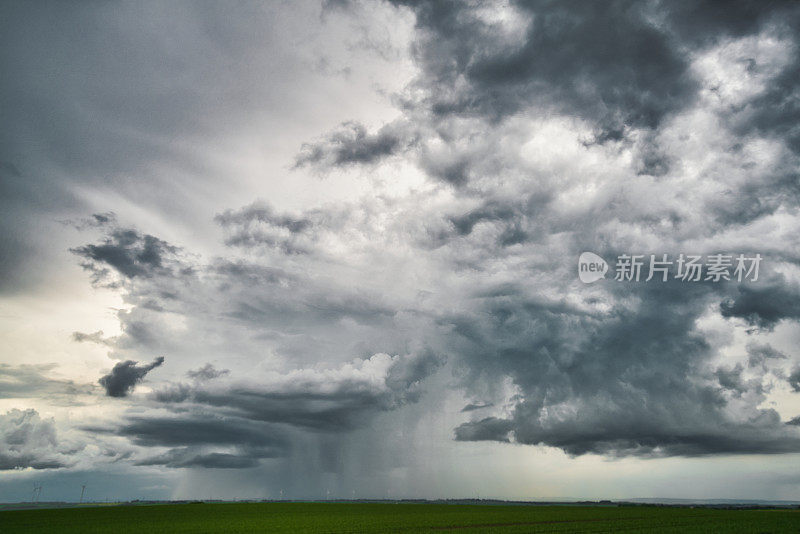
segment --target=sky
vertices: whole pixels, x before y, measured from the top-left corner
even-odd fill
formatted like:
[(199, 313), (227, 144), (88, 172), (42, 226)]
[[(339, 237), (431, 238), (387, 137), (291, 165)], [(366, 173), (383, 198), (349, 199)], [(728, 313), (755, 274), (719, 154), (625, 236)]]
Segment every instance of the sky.
[[(800, 500), (800, 7), (796, 2), (586, 1), (20, 2), (4, 0), (0, 10), (0, 502), (31, 500), (34, 485), (42, 485), (40, 500), (85, 500), (290, 498), (294, 499), (395, 498), (605, 499), (652, 498)], [(581, 257), (594, 258), (599, 274), (581, 272)]]

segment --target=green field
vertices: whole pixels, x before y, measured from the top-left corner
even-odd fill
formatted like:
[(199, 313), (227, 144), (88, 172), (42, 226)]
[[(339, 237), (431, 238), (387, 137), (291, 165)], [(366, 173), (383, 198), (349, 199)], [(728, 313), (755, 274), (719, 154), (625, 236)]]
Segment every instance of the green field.
[(65, 534), (72, 533), (229, 533), (262, 532), (301, 533), (478, 532), (526, 533), (533, 532), (594, 532), (757, 533), (800, 532), (800, 510), (726, 510), (703, 508), (638, 506), (536, 506), (370, 503), (199, 503), (126, 506), (88, 506), (71, 508), (9, 511), (0, 512), (0, 532), (7, 534), (20, 532)]

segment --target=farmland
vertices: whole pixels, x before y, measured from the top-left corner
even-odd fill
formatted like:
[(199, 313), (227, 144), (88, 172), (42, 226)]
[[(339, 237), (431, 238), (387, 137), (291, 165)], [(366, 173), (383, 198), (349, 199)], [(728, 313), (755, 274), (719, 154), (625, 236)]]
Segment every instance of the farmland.
[(5, 534), (24, 532), (69, 534), (74, 533), (238, 533), (255, 532), (296, 533), (385, 533), (452, 532), (485, 533), (574, 532), (775, 533), (800, 531), (800, 510), (783, 509), (749, 510), (679, 507), (637, 506), (559, 506), (470, 505), (419, 503), (308, 503), (271, 502), (267, 503), (200, 503), (100, 506), (4, 511), (0, 513), (0, 530)]

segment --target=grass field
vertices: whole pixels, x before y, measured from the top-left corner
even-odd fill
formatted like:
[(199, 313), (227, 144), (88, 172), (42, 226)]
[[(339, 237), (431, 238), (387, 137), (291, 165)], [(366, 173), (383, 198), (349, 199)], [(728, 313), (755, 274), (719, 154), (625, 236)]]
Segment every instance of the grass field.
[(764, 533), (800, 532), (800, 510), (722, 510), (718, 509), (639, 506), (623, 507), (588, 506), (505, 506), (433, 504), (354, 503), (199, 503), (74, 508), (6, 511), (0, 513), (0, 532), (7, 534), (22, 532), (67, 534), (72, 533), (233, 533), (266, 532), (295, 533), (484, 532), (518, 533), (543, 532), (589, 532)]

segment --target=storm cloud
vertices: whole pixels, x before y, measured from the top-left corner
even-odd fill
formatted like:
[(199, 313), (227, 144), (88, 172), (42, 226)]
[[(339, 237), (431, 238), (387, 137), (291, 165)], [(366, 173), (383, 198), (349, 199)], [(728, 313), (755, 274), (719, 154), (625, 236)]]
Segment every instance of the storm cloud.
[[(718, 237), (797, 205), (784, 174), (795, 156), (777, 147), (766, 156), (736, 141), (742, 123), (733, 103), (759, 105), (760, 86), (789, 72), (797, 58), (777, 51), (795, 42), (784, 28), (795, 12), (782, 3), (770, 8), (738, 6), (748, 14), (717, 21), (710, 5), (617, 3), (609, 8), (579, 3), (521, 2), (503, 6), (501, 19), (469, 3), (410, 3), (417, 24), (412, 52), (420, 70), (399, 102), (403, 117), (372, 132), (355, 120), (301, 148), (293, 167), (344, 168), (359, 164), (378, 165), (388, 156), (405, 156), (432, 180), (455, 186), (453, 199), (444, 207), (421, 196), (370, 205), (366, 200), (284, 213), (263, 201), (216, 215), (228, 247), (269, 259), (269, 266), (252, 259), (218, 259), (209, 266), (184, 261), (177, 245), (116, 225), (102, 242), (73, 249), (96, 275), (108, 268), (124, 277), (129, 299), (141, 305), (124, 318), (119, 347), (149, 346), (157, 333), (160, 308), (191, 319), (211, 301), (223, 305), (213, 312), (268, 337), (283, 357), (309, 358), (309, 352), (324, 350), (323, 332), (345, 341), (359, 331), (360, 343), (344, 342), (367, 356), (340, 370), (376, 365), (412, 341), (433, 346), (451, 359), (463, 390), (477, 398), (509, 379), (516, 394), (485, 401), (484, 410), (453, 430), (457, 441), (509, 441), (558, 447), (571, 455), (658, 456), (797, 452), (799, 440), (774, 409), (764, 407), (769, 369), (747, 364), (754, 376), (743, 378), (743, 367), (713, 365), (718, 348), (698, 324), (712, 307), (721, 319), (736, 319), (767, 333), (784, 320), (796, 320), (793, 284), (774, 264), (765, 266), (758, 283), (610, 285), (596, 291), (580, 287), (563, 269), (583, 248), (610, 258), (632, 248), (650, 252), (659, 244), (676, 253), (684, 246), (710, 254)], [(370, 411), (391, 409), (415, 398), (416, 384), (431, 373), (436, 359), (399, 360), (387, 367), (384, 384), (367, 387), (355, 378), (320, 389), (313, 374), (291, 385), (292, 370), (274, 386), (231, 380), (200, 385), (173, 384), (155, 391), (153, 398), (168, 408), (202, 407), (246, 419), (328, 432), (354, 428)], [(677, 193), (695, 156), (687, 132), (697, 120), (720, 124), (712, 139), (718, 164), (731, 174), (702, 171), (693, 177), (701, 184), (688, 202)], [(751, 47), (760, 69), (747, 68), (753, 87), (736, 94), (717, 92), (717, 69), (727, 68), (732, 41), (744, 62), (753, 39), (771, 39), (781, 45)], [(402, 274), (396, 280), (401, 291), (377, 293), (387, 282), (375, 267), (392, 243), (407, 243), (412, 252), (401, 260), (427, 276), (408, 283)], [(448, 287), (426, 300), (403, 294), (427, 284)], [(419, 379), (394, 377), (396, 364), (419, 366)], [(754, 244), (731, 237), (725, 246), (752, 254)], [(785, 261), (775, 241), (766, 238), (763, 254)], [(594, 176), (594, 192), (577, 201), (588, 174)], [(179, 302), (190, 284), (195, 296), (191, 307)], [(338, 273), (323, 285), (315, 283), (328, 268)], [(775, 191), (767, 206), (756, 191)], [(357, 292), (346, 287), (351, 275), (361, 282)], [(143, 302), (157, 303), (155, 315), (144, 311)], [(554, 137), (560, 147), (542, 158)], [(762, 142), (792, 145), (772, 136)], [(302, 332), (304, 345), (289, 341)]]
[(129, 438), (133, 444), (142, 446), (146, 452), (161, 447), (169, 447), (166, 452), (156, 454), (140, 453), (134, 461), (134, 465), (160, 465), (172, 468), (187, 468), (194, 467), (239, 469), (256, 466), (260, 459), (285, 456), (289, 442), (279, 428), (267, 426), (245, 419), (204, 415), (179, 415), (170, 417), (144, 417), (140, 416), (128, 418), (123, 425), (114, 427), (84, 427), (85, 431), (97, 434), (112, 434)]
[(367, 418), (371, 412), (392, 410), (409, 402), (416, 402), (422, 392), (422, 382), (442, 365), (442, 360), (433, 353), (393, 357), (380, 353), (367, 359), (346, 364), (337, 369), (325, 370), (300, 369), (281, 376), (265, 377), (257, 383), (232, 383), (204, 386), (189, 386), (181, 384), (155, 391), (153, 395), (155, 400), (182, 411), (189, 405), (216, 409), (223, 413), (234, 414), (247, 420), (286, 424), (319, 431), (342, 432), (368, 423)]
[[(11, 71), (0, 86), (6, 125), (0, 145), (1, 279), (8, 364), (0, 364), (0, 397), (52, 407), (50, 412), (12, 411), (3, 420), (18, 447), (1, 460), (7, 469), (87, 465), (149, 473), (163, 469), (187, 496), (227, 478), (231, 488), (246, 480), (259, 496), (292, 487), (298, 496), (316, 497), (320, 487), (376, 495), (434, 492), (461, 496), (471, 475), (528, 497), (531, 473), (544, 477), (536, 491), (584, 491), (606, 457), (628, 467), (644, 460), (684, 490), (686, 477), (706, 484), (743, 454), (762, 471), (778, 470), (799, 454), (800, 185), (800, 92), (800, 9), (796, 2), (632, 1), (398, 1), (271, 5), (108, 6), (99, 10), (14, 5), (4, 23), (0, 52)], [(758, 278), (682, 281), (673, 262), (665, 279), (616, 280), (613, 259), (632, 254), (652, 258), (723, 254), (762, 258)], [(611, 264), (605, 278), (585, 285), (575, 273), (581, 253), (592, 252)], [(67, 417), (57, 408), (90, 396), (111, 365), (96, 406)], [(77, 428), (87, 446), (64, 447), (55, 436)], [(639, 473), (627, 481), (656, 495), (662, 488)], [(56, 378), (53, 353), (74, 376)], [(147, 394), (131, 394), (146, 377)]]

